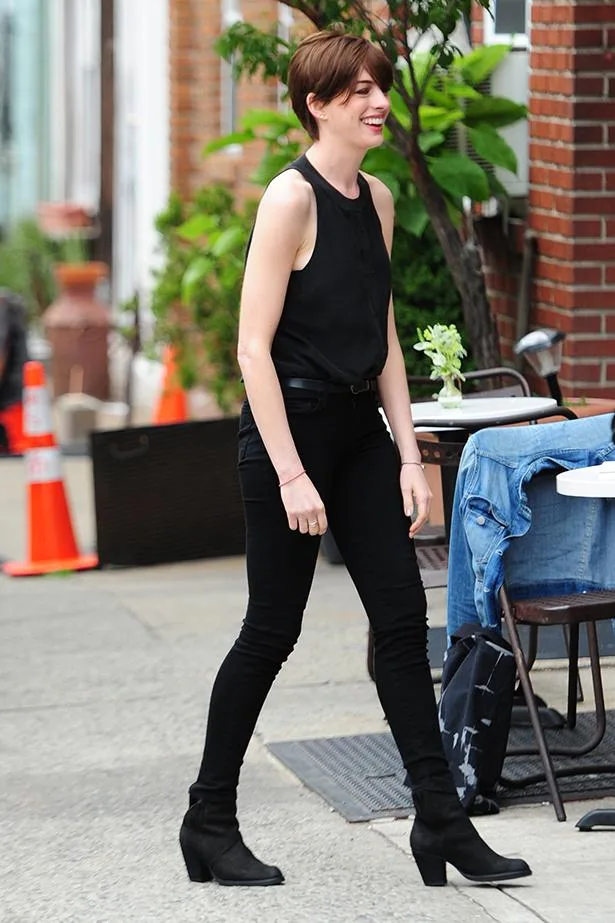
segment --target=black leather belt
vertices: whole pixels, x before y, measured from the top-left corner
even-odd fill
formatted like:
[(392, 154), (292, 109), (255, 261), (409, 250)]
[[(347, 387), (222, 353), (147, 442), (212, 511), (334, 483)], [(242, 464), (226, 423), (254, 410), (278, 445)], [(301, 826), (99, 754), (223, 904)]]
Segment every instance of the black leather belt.
[(326, 381), (300, 378), (290, 378), (286, 379), (281, 379), (281, 385), (285, 387), (331, 393), (347, 393), (358, 394), (370, 391), (375, 392), (377, 389), (376, 379), (366, 379), (350, 384), (343, 384)]

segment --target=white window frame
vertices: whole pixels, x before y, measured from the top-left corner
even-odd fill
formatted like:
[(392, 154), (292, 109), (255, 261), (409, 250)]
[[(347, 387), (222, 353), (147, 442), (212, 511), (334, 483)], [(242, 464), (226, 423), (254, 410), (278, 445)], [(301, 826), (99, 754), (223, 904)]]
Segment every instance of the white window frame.
[[(278, 18), (277, 32), (279, 37), (285, 41), (289, 41), (291, 37), (292, 28), (294, 24), (294, 10), (284, 3), (278, 2), (277, 6)], [(284, 113), (288, 112), (290, 107), (288, 99), (284, 99), (284, 86), (278, 79), (277, 92), (277, 101), (278, 111)]]
[(529, 48), (529, 31), (531, 23), (531, 0), (525, 0), (526, 6), (526, 33), (504, 34), (495, 32), (495, 22), (494, 17), (497, 0), (491, 0), (490, 9), (484, 11), (484, 45), (507, 43), (512, 45), (513, 49), (525, 49)]

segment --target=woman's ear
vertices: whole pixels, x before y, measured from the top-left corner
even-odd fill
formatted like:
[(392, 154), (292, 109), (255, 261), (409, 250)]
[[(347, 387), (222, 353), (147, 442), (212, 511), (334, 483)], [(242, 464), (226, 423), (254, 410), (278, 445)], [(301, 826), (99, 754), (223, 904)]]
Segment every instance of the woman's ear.
[(311, 115), (318, 121), (326, 120), (327, 117), (326, 112), (326, 104), (316, 98), (314, 93), (309, 93), (306, 99), (306, 105)]

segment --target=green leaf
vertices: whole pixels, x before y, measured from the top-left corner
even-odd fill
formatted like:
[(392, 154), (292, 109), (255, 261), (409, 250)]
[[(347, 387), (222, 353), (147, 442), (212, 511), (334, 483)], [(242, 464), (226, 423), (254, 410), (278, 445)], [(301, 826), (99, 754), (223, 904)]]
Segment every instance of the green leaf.
[(205, 236), (217, 228), (217, 221), (211, 216), (204, 214), (196, 214), (190, 218), (176, 229), (177, 235), (181, 238), (188, 241), (194, 241)]
[[(433, 62), (431, 56), (428, 52), (412, 53), (412, 62), (415, 75), (419, 87), (423, 87), (431, 71)], [(399, 72), (401, 73), (405, 84), (410, 92), (412, 92), (408, 66), (406, 61), (401, 61), (398, 67)]]
[(456, 68), (468, 84), (475, 86), (484, 81), (509, 54), (511, 46), (507, 44), (494, 44), (479, 46), (456, 62)]
[(392, 194), (395, 203), (399, 199), (401, 191), (400, 181), (395, 176), (390, 173), (382, 171), (378, 173), (378, 178), (388, 187)]
[(396, 223), (411, 235), (418, 237), (422, 235), (429, 223), (429, 216), (422, 200), (417, 197), (411, 198), (405, 197), (400, 199), (396, 206)]
[(464, 119), (464, 112), (460, 109), (446, 109), (442, 107), (434, 107), (426, 105), (419, 106), (420, 125), (422, 130), (433, 130), (443, 132), (450, 128), (455, 123)]
[(290, 144), (274, 153), (268, 151), (263, 157), (256, 170), (249, 176), (250, 182), (263, 186), (267, 184), (298, 156), (298, 145)]
[(233, 145), (241, 145), (254, 140), (255, 136), (254, 131), (244, 131), (240, 132), (236, 132), (223, 136), (212, 141), (205, 145), (202, 151), (204, 157)]
[(429, 163), (429, 171), (438, 184), (451, 195), (459, 197), (468, 196), (474, 201), (484, 201), (490, 197), (489, 185), (485, 172), (467, 156), (462, 154), (449, 154), (443, 155)]
[(468, 102), (463, 123), (469, 126), (478, 126), (484, 124), (488, 124), (494, 127), (503, 127), (514, 123), (526, 117), (527, 113), (527, 107), (502, 97), (485, 96), (478, 100), (472, 100)]
[(214, 270), (214, 263), (212, 259), (206, 256), (200, 256), (191, 262), (187, 268), (183, 276), (181, 285), (182, 299), (186, 304), (190, 303), (194, 292), (199, 283)]
[(389, 98), (392, 113), (403, 128), (407, 130), (410, 128), (411, 123), (411, 119), (408, 108), (397, 90), (391, 89), (389, 94)]
[(447, 91), (450, 95), (458, 98), (471, 99), (478, 99), (482, 98), (482, 94), (472, 87), (466, 84), (460, 84), (450, 81), (447, 85)]
[(448, 110), (446, 111), (455, 110), (458, 108), (456, 101), (449, 95), (447, 86), (446, 90), (436, 89), (432, 86), (427, 88), (424, 97), (436, 106)]
[(418, 139), (418, 143), (419, 147), (423, 153), (427, 153), (434, 148), (440, 146), (445, 140), (445, 136), (442, 132), (434, 131), (426, 131), (421, 133)]
[(479, 128), (467, 128), (467, 135), (476, 153), (488, 163), (505, 169), (516, 174), (517, 170), (517, 158), (515, 153), (505, 140), (490, 126), (484, 125)]
[(295, 128), (300, 129), (301, 125), (297, 117), (291, 112), (283, 113), (272, 110), (250, 109), (242, 118), (241, 122), (244, 129), (251, 131), (257, 128), (267, 126), (276, 128), (281, 133), (288, 131)]
[(213, 256), (218, 258), (234, 251), (239, 251), (242, 247), (246, 237), (246, 233), (243, 227), (237, 226), (232, 226), (219, 234), (210, 249)]
[(506, 188), (497, 177), (494, 173), (487, 173), (491, 194), (494, 196), (505, 200), (509, 198), (509, 194)]
[(369, 150), (363, 162), (363, 168), (366, 172), (378, 175), (382, 172), (387, 172), (397, 177), (399, 181), (407, 180), (410, 175), (410, 170), (408, 162), (401, 153), (388, 144), (384, 144), (383, 146)]

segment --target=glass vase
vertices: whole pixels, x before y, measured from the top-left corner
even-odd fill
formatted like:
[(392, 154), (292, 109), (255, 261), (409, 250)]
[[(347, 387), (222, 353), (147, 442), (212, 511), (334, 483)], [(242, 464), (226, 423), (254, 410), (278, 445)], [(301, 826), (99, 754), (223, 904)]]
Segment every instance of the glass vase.
[(454, 378), (444, 378), (442, 387), (438, 394), (438, 402), (443, 409), (452, 409), (460, 407), (462, 403), (462, 393)]

